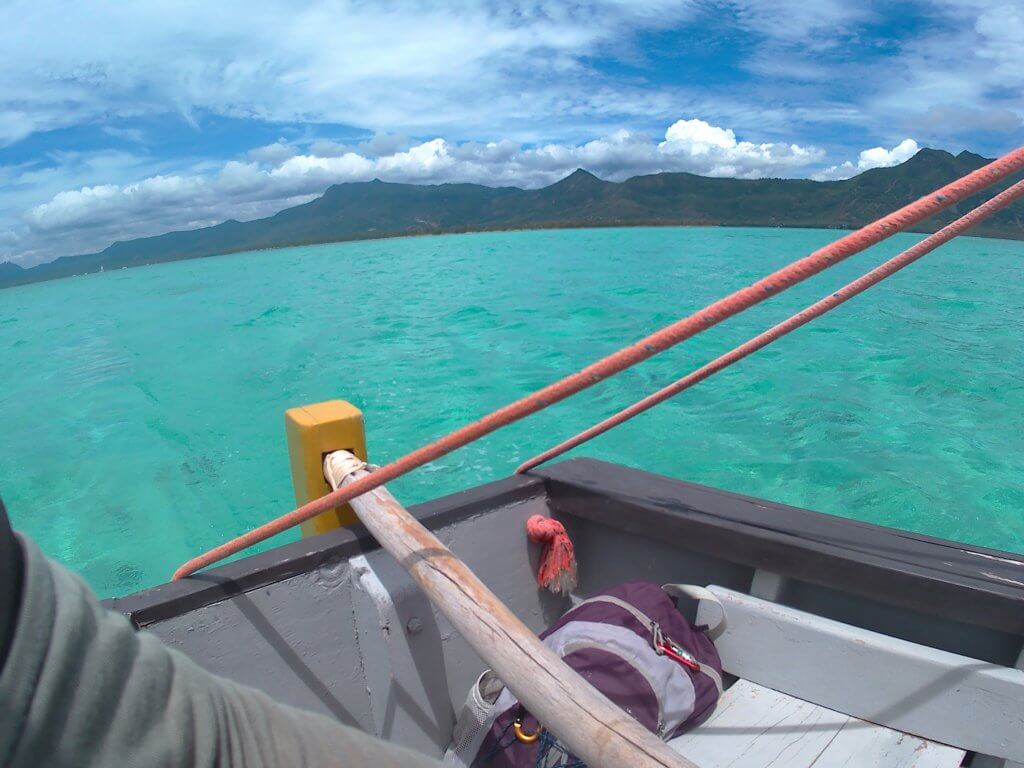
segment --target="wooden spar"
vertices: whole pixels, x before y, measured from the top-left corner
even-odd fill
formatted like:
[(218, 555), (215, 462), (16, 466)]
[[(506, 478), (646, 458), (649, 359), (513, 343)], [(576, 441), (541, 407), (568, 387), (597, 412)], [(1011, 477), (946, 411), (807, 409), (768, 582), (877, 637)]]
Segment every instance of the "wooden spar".
[[(431, 601), (533, 715), (591, 768), (697, 768), (580, 677), (536, 637), (468, 568), (381, 486), (351, 500), (354, 512), (383, 548), (399, 561)], [(325, 476), (334, 488), (349, 484), (367, 475), (365, 464), (345, 450), (329, 454), (324, 461)]]

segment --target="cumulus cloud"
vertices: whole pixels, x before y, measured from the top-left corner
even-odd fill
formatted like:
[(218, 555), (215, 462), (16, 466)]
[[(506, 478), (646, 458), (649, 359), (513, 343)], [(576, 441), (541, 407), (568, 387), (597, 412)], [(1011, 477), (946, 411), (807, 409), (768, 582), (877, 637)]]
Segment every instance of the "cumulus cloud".
[(889, 150), (882, 147), (875, 147), (861, 152), (858, 161), (858, 170), (881, 167), (891, 167), (906, 161), (915, 155), (920, 150), (917, 142), (912, 139), (908, 138)]
[(861, 151), (856, 164), (847, 161), (839, 165), (833, 165), (813, 175), (815, 180), (838, 180), (845, 179), (869, 169), (883, 167), (891, 167), (902, 163), (916, 155), (920, 148), (914, 139), (906, 138), (890, 150), (880, 146)]
[(487, 142), (457, 142), (436, 138), (384, 154), (370, 155), (370, 149), (394, 149), (406, 141), (382, 136), (360, 145), (366, 154), (344, 146), (316, 141), (302, 149), (283, 141), (246, 152), (245, 160), (232, 160), (213, 170), (184, 174), (157, 174), (135, 182), (86, 186), (57, 192), (46, 202), (32, 207), (22, 215), (26, 228), (20, 252), (30, 252), (34, 261), (72, 246), (75, 252), (103, 248), (111, 241), (206, 225), (230, 218), (249, 219), (269, 214), (322, 193), (331, 184), (374, 179), (416, 183), (473, 182), (495, 186), (508, 185), (535, 187), (553, 183), (580, 166), (611, 180), (621, 180), (634, 175), (667, 171), (685, 171), (707, 175), (745, 177), (786, 176), (806, 170), (825, 157), (821, 149), (786, 143), (755, 143), (737, 138), (734, 131), (697, 119), (683, 119), (670, 124), (660, 141), (625, 129), (582, 144), (545, 144), (529, 148), (510, 140)]
[(775, 172), (807, 166), (824, 159), (824, 152), (820, 149), (793, 144), (773, 143), (756, 144), (746, 141), (738, 141), (732, 130), (713, 126), (699, 119), (676, 121), (666, 132), (665, 140), (658, 147), (663, 153), (705, 159), (705, 174), (715, 176), (733, 176), (752, 178), (768, 175), (765, 169), (771, 169)]

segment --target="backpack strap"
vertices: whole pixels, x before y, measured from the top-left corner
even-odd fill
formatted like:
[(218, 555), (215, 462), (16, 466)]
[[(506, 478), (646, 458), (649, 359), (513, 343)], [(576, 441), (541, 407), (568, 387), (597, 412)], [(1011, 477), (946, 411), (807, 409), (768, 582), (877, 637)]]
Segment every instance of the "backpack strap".
[(454, 728), (453, 739), (443, 758), (443, 764), (462, 768), (470, 768), (476, 757), (489, 731), (500, 714), (515, 702), (501, 681), (489, 668), (477, 680), (472, 686), (462, 710), (459, 714)]
[(695, 585), (685, 584), (670, 584), (662, 584), (662, 589), (669, 595), (677, 597), (686, 597), (698, 601), (707, 601), (719, 606), (719, 620), (714, 624), (708, 626), (707, 635), (714, 641), (723, 634), (727, 626), (727, 618), (724, 606), (717, 596), (707, 588)]

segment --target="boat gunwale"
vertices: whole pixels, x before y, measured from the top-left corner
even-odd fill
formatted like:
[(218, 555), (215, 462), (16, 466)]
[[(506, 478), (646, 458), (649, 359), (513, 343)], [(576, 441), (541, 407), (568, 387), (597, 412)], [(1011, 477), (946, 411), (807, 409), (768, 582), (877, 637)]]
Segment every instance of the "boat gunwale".
[[(777, 503), (592, 459), (576, 458), (475, 487), (408, 508), (431, 531), (522, 501), (543, 497), (551, 513), (571, 527), (573, 519), (589, 521), (712, 557), (924, 614), (1024, 636), (1024, 556), (979, 547)], [(136, 627), (144, 627), (380, 547), (364, 527), (355, 526), (292, 542), (150, 589), (104, 602), (107, 606), (127, 615)]]
[(642, 535), (655, 531), (659, 542), (777, 574), (788, 579), (819, 586), (924, 614), (1024, 636), (1024, 556), (791, 506), (592, 459), (579, 458), (533, 471), (545, 478), (553, 512), (563, 520), (580, 519)]
[[(363, 525), (358, 524), (348, 528), (341, 528), (309, 538), (304, 538), (222, 564), (180, 580), (172, 581), (121, 597), (103, 600), (105, 606), (127, 616), (134, 626), (141, 628), (313, 570), (321, 566), (379, 549), (379, 544)], [(515, 475), (408, 507), (409, 511), (429, 530), (436, 530), (491, 510), (544, 495), (544, 480), (539, 477)]]

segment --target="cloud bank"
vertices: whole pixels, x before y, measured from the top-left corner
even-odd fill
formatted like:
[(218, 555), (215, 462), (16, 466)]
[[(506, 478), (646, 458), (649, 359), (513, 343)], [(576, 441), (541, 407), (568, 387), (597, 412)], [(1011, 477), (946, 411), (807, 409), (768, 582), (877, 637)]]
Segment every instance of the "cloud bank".
[(714, 176), (750, 178), (796, 175), (825, 159), (819, 148), (776, 142), (756, 143), (738, 139), (734, 131), (697, 119), (680, 119), (670, 125), (659, 140), (624, 129), (582, 144), (547, 144), (528, 148), (514, 141), (456, 143), (440, 138), (412, 144), (402, 137), (381, 134), (354, 147), (317, 140), (304, 147), (283, 140), (248, 151), (241, 160), (232, 160), (214, 169), (188, 174), (157, 174), (129, 184), (105, 184), (60, 191), (44, 203), (32, 207), (23, 215), (26, 230), (21, 243), (45, 243), (20, 261), (37, 261), (52, 255), (100, 249), (113, 241), (202, 226), (233, 218), (243, 220), (268, 215), (322, 193), (331, 184), (375, 179), (416, 183), (471, 182), (497, 186), (539, 187), (556, 181), (581, 166), (607, 179), (620, 180), (636, 175), (666, 171), (682, 171)]
[(500, 125), (530, 133), (540, 119), (564, 113), (570, 123), (585, 110), (609, 115), (656, 105), (646, 88), (603, 82), (596, 87), (584, 58), (608, 53), (634, 31), (665, 29), (694, 17), (696, 3), (689, 0), (594, 0), (582, 3), (553, 0), (376, 0), (266, 0), (262, 2), (180, 0), (171, 6), (155, 2), (82, 4), (56, 0), (9, 0), (3, 14), (13, 22), (0, 25), (0, 51), (4, 51), (4, 75), (0, 83), (0, 146), (39, 131), (120, 118), (176, 113), (195, 124), (198, 113), (267, 121), (382, 126), (410, 132), (488, 131)]
[(372, 178), (429, 183), (457, 181), (538, 186), (583, 165), (608, 179), (669, 169), (741, 177), (776, 175), (836, 179), (901, 160), (921, 144), (995, 154), (1024, 139), (1024, 8), (1018, 0), (909, 0), (905, 3), (835, 0), (350, 0), (178, 1), (172, 9), (157, 0), (117, 4), (76, 4), (63, 0), (7, 0), (0, 35), (0, 258), (30, 263), (104, 247), (115, 239), (262, 216), (320, 193), (330, 183)]

